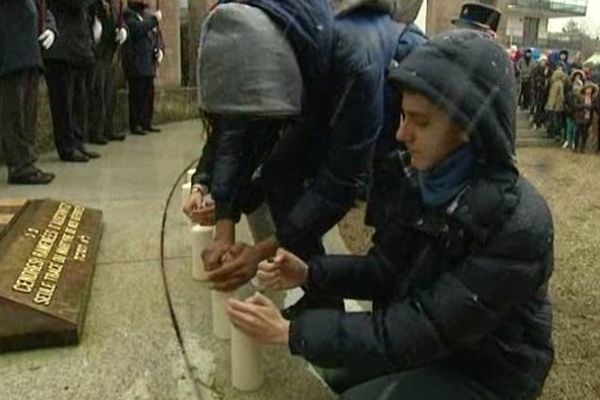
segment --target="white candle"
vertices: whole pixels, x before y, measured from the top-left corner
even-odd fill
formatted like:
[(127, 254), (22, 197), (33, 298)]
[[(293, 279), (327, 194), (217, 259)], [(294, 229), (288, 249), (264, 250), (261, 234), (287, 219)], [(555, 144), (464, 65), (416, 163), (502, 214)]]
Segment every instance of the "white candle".
[(206, 247), (212, 243), (213, 239), (213, 227), (209, 225), (209, 227), (197, 225), (193, 225), (190, 229), (190, 236), (192, 252), (192, 277), (197, 280), (203, 281), (207, 281), (207, 276), (202, 259), (202, 253)]
[[(187, 201), (190, 195), (191, 189), (191, 183), (187, 182), (189, 183), (184, 183), (181, 187), (181, 210), (183, 210), (183, 208)], [(187, 220), (187, 215), (186, 218)]]
[(231, 338), (231, 324), (226, 312), (227, 300), (234, 295), (231, 293), (225, 293), (214, 290), (211, 292), (212, 302), (212, 308), (213, 330), (214, 335), (219, 339), (227, 340)]
[(241, 391), (254, 391), (260, 388), (264, 382), (264, 373), (262, 367), (262, 362), (259, 345), (245, 334), (234, 327), (233, 326), (231, 340), (231, 363), (232, 383), (233, 387)]
[(192, 178), (196, 171), (195, 167), (194, 169), (189, 169), (187, 172), (186, 183), (190, 183), (191, 186), (191, 184)]

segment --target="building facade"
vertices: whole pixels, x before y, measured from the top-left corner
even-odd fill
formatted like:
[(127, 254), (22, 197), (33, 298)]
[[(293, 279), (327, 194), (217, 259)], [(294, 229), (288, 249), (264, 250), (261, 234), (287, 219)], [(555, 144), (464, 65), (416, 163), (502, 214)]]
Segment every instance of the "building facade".
[[(548, 24), (550, 19), (554, 18), (577, 17), (585, 16), (587, 12), (587, 6), (588, 0), (481, 0), (478, 2), (489, 4), (498, 8), (503, 15), (498, 32), (499, 40), (506, 45), (516, 45), (520, 47), (546, 47), (548, 40)], [(465, 0), (427, 0), (427, 33), (434, 34), (452, 28), (451, 21), (459, 15), (460, 9)]]

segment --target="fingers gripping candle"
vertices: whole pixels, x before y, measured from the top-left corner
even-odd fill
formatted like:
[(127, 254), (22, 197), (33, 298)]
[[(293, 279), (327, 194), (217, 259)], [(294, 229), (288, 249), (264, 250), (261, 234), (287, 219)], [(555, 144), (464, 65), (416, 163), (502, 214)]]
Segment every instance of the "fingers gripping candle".
[(190, 229), (190, 235), (192, 254), (192, 277), (197, 280), (206, 281), (207, 277), (202, 258), (202, 253), (207, 246), (213, 241), (213, 227), (209, 225), (209, 227), (197, 225), (193, 225)]

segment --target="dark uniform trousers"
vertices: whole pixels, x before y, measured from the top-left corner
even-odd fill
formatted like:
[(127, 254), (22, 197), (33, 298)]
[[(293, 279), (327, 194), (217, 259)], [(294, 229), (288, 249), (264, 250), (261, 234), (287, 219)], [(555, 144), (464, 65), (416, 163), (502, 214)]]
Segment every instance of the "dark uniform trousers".
[(16, 72), (0, 78), (0, 137), (3, 152), (8, 166), (18, 170), (34, 164), (37, 158), (35, 148), (37, 113), (37, 100), (39, 80), (39, 73), (37, 69), (28, 69), (23, 71)]
[(128, 95), (129, 103), (129, 124), (132, 131), (139, 127), (144, 128), (149, 128), (151, 125), (153, 111), (154, 95), (154, 85), (153, 83), (154, 77), (130, 76), (128, 79), (129, 91)]
[(55, 144), (59, 156), (68, 157), (77, 149), (81, 147), (84, 141), (83, 128), (84, 130), (86, 104), (85, 85), (86, 72), (84, 67), (74, 65), (69, 63), (52, 61), (47, 63), (46, 78), (49, 94), (53, 125)]
[(438, 366), (433, 366), (372, 378), (365, 371), (365, 376), (361, 376), (344, 373), (343, 370), (328, 370), (322, 371), (324, 378), (339, 395), (341, 400), (362, 400), (366, 399), (387, 400), (405, 399), (410, 400), (501, 400), (498, 396), (471, 378), (450, 369)]
[(86, 81), (88, 97), (88, 128), (90, 137), (101, 136), (109, 137), (114, 135), (113, 118), (117, 92), (116, 88), (115, 69), (111, 59), (98, 59)]

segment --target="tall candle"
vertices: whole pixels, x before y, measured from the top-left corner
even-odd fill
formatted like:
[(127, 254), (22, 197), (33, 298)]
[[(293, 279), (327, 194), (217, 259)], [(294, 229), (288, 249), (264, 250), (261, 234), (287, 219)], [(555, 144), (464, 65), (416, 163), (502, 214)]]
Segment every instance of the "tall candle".
[(186, 183), (190, 183), (191, 186), (191, 184), (192, 178), (196, 171), (195, 167), (194, 169), (190, 169), (187, 171), (186, 182)]
[(225, 293), (214, 290), (211, 292), (212, 304), (213, 334), (219, 339), (227, 340), (231, 338), (231, 331), (232, 327), (226, 312), (227, 300), (232, 297), (234, 293)]
[(184, 183), (181, 187), (181, 208), (182, 210), (187, 201), (190, 195), (191, 189), (191, 183), (187, 182), (189, 183)]
[(233, 326), (231, 340), (231, 363), (232, 383), (233, 387), (241, 391), (254, 391), (260, 388), (264, 382), (264, 373), (262, 367), (262, 362), (259, 345), (245, 334)]
[(190, 235), (192, 254), (192, 277), (197, 280), (203, 281), (207, 281), (207, 276), (202, 259), (202, 253), (206, 247), (212, 243), (213, 239), (213, 227), (209, 225), (209, 227), (197, 225), (193, 225), (190, 229)]

